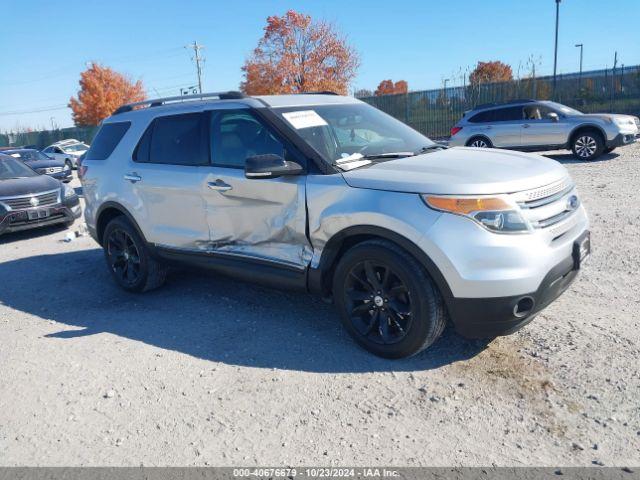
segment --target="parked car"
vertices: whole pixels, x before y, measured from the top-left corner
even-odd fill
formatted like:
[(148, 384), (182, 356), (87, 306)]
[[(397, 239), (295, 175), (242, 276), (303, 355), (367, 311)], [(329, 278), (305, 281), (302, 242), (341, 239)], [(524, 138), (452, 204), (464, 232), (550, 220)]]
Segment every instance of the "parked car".
[(90, 234), (103, 247), (106, 261), (114, 280), (127, 291), (143, 292), (163, 285), (170, 263), (207, 267), (238, 278), (314, 292), (334, 300), (347, 331), (367, 350), (384, 357), (404, 357), (428, 347), (439, 337), (449, 318), (462, 336), (483, 338), (511, 333), (527, 323), (571, 284), (590, 250), (588, 219), (568, 171), (558, 162), (531, 154), (464, 148), (444, 148), (399, 121), (354, 98), (321, 94), (246, 97), (236, 91), (188, 98), (151, 100), (121, 107), (103, 123), (82, 164), (82, 181), (86, 202), (85, 217)]
[(75, 139), (69, 139), (65, 140), (59, 141), (45, 148), (43, 151), (46, 155), (63, 161), (71, 168), (75, 169), (77, 166), (77, 161), (79, 157), (89, 149), (89, 146)]
[(485, 105), (468, 112), (464, 116), (451, 130), (450, 146), (492, 147), (526, 151), (538, 151), (562, 149), (570, 149), (579, 160), (593, 160), (602, 154), (611, 152), (617, 147), (632, 144), (637, 140), (640, 124), (638, 117), (616, 114), (585, 114), (572, 108), (551, 101), (518, 100), (500, 105)]
[(6, 150), (1, 153), (3, 153), (19, 159), (24, 162), (38, 173), (49, 175), (56, 179), (68, 183), (73, 179), (72, 171), (69, 165), (60, 160), (54, 159), (35, 149), (15, 149), (11, 150)]
[(78, 197), (70, 186), (46, 175), (41, 175), (19, 159), (0, 153), (0, 234), (56, 224), (64, 224), (70, 227), (81, 214), (81, 209)]

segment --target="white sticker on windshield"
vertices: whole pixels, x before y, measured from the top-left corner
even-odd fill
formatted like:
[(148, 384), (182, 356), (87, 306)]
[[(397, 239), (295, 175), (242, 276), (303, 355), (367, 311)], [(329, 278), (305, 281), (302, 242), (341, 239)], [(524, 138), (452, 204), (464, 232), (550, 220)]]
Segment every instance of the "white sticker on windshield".
[(282, 114), (283, 116), (294, 128), (299, 129), (322, 126), (326, 126), (327, 122), (313, 110), (307, 110), (303, 111), (287, 112)]

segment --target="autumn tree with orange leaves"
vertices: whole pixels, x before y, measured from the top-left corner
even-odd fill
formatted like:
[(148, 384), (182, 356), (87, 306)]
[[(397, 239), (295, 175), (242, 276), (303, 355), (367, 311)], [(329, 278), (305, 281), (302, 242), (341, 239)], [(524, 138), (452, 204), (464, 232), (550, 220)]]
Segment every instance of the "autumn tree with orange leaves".
[(141, 81), (133, 82), (123, 75), (107, 67), (94, 63), (88, 69), (81, 73), (80, 83), (80, 89), (76, 98), (72, 97), (68, 105), (72, 110), (74, 123), (78, 126), (91, 126), (98, 125), (102, 120), (110, 115), (120, 106), (127, 103), (141, 101), (145, 99), (144, 87)]
[(353, 48), (347, 44), (346, 39), (329, 24), (323, 21), (313, 21), (310, 16), (290, 10), (283, 16), (268, 16), (263, 36), (255, 49), (243, 66), (244, 78), (240, 88), (244, 92), (251, 95), (296, 93), (316, 91), (330, 91), (345, 95), (359, 65), (359, 57)]
[(513, 80), (512, 70), (510, 66), (500, 61), (491, 61), (487, 62), (478, 62), (475, 69), (469, 74), (469, 79), (470, 84), (475, 85), (486, 83), (491, 83), (508, 81)]
[(373, 94), (377, 96), (384, 95), (399, 94), (403, 94), (408, 92), (408, 83), (403, 80), (398, 81), (394, 83), (392, 80), (382, 80)]

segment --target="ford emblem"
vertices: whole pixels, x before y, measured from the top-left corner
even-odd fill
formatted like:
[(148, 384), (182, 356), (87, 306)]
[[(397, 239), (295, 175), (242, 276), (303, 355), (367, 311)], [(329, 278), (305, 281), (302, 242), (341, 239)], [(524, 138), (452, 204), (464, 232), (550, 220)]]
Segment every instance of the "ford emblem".
[(568, 198), (567, 203), (567, 209), (569, 210), (573, 210), (577, 209), (580, 203), (578, 197), (575, 195), (573, 195)]

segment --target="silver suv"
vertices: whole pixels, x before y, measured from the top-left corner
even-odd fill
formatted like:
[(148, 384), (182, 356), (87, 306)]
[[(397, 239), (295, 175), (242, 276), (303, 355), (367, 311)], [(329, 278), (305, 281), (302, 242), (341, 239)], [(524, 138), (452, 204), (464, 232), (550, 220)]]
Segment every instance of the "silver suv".
[(551, 101), (518, 100), (500, 105), (485, 105), (468, 112), (464, 116), (451, 130), (450, 146), (461, 146), (506, 148), (527, 151), (539, 151), (561, 149), (570, 149), (579, 160), (592, 160), (604, 153), (609, 153), (617, 147), (630, 144), (636, 141), (640, 125), (638, 117), (616, 114), (584, 114), (572, 108)]
[(511, 333), (527, 323), (569, 286), (590, 250), (588, 220), (573, 183), (565, 168), (553, 160), (516, 152), (443, 147), (382, 112), (354, 98), (323, 94), (246, 97), (236, 91), (188, 98), (159, 99), (121, 107), (104, 122), (80, 168), (86, 203), (85, 215), (90, 234), (104, 248), (105, 260), (115, 281), (127, 291), (142, 292), (161, 286), (171, 264), (188, 264), (272, 286), (310, 291), (334, 300), (347, 331), (365, 348), (380, 356), (395, 358), (414, 354), (436, 341), (449, 319), (462, 336), (486, 338)]

